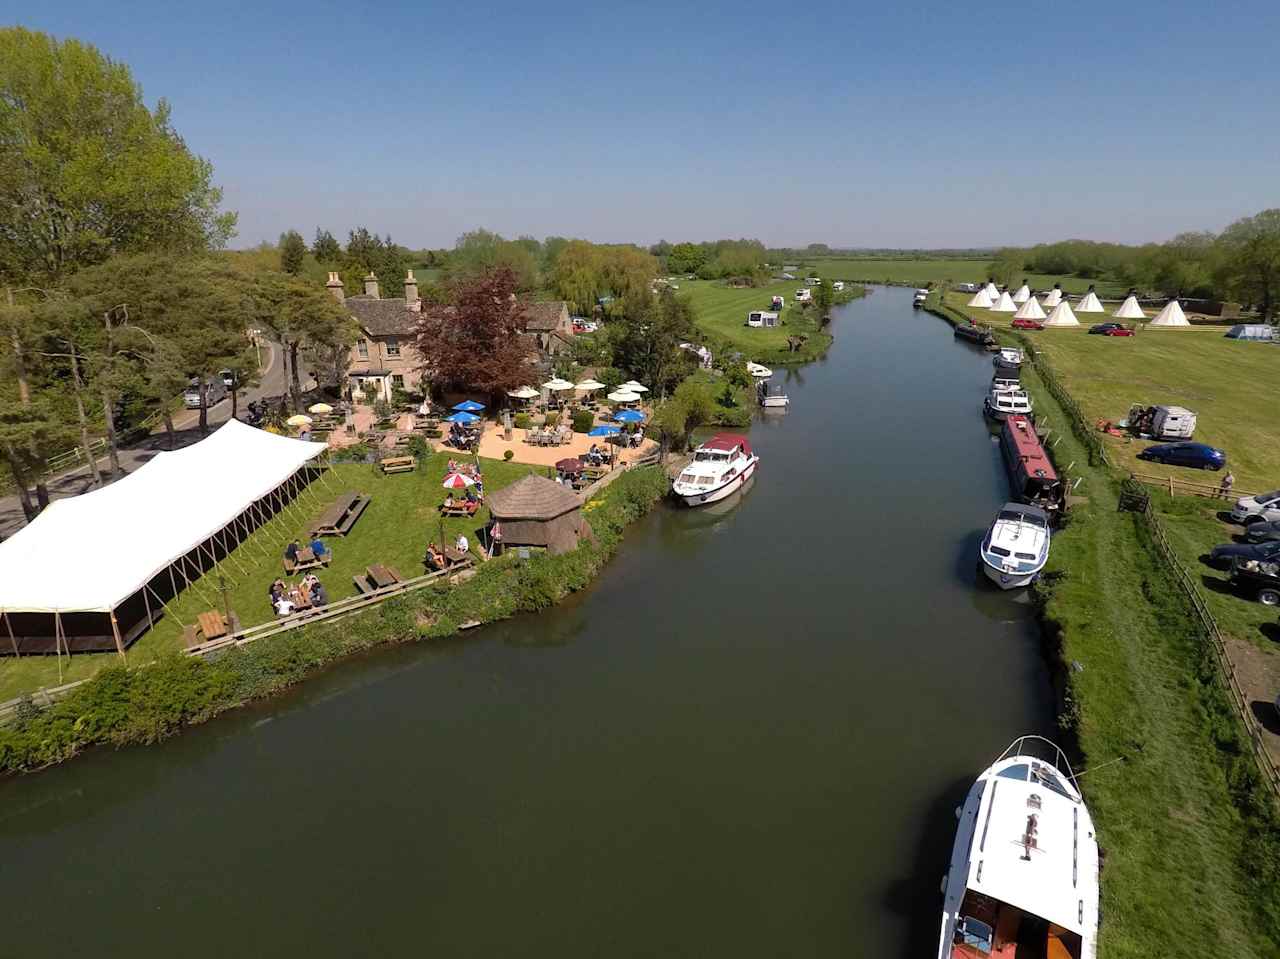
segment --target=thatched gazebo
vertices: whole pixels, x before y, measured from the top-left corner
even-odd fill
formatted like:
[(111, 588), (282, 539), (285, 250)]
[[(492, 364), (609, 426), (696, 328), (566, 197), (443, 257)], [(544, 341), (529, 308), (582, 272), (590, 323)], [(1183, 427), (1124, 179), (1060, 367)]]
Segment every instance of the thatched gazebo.
[(581, 513), (581, 499), (571, 489), (541, 476), (529, 475), (506, 487), (487, 494), (487, 504), (493, 519), (501, 524), (502, 542), (505, 546), (545, 546), (553, 555), (576, 549), (581, 536), (591, 537), (592, 533)]

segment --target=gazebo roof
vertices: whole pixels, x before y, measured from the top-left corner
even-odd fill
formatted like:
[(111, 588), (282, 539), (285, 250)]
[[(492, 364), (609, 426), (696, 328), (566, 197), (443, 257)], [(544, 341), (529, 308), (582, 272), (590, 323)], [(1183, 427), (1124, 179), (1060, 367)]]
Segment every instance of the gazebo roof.
[(550, 520), (581, 507), (581, 502), (578, 496), (566, 487), (553, 481), (537, 475), (529, 475), (506, 487), (487, 494), (487, 503), (493, 516), (500, 520)]

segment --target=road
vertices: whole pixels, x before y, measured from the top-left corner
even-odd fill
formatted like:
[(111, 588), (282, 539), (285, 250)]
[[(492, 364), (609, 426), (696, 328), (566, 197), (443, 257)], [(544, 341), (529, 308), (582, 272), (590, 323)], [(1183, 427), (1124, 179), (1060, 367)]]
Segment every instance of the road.
[[(242, 391), (239, 400), (239, 413), (243, 416), (249, 402), (282, 395), (286, 387), (281, 351), (277, 344), (263, 341), (267, 351), (266, 365), (262, 372), (259, 385)], [(116, 479), (133, 471), (151, 459), (155, 454), (168, 449), (168, 438), (161, 424), (159, 431), (128, 447), (120, 447), (119, 457), (123, 471)], [(49, 479), (48, 485), (51, 500), (77, 495), (93, 488), (93, 481), (88, 466), (81, 466)], [(6, 538), (26, 524), (18, 496), (11, 495), (0, 498), (0, 538)], [(176, 449), (202, 439), (198, 430), (199, 410), (185, 410), (174, 416)], [(231, 403), (229, 397), (208, 410), (208, 421), (211, 428), (221, 425), (231, 417)], [(109, 458), (105, 455), (97, 462), (104, 475), (109, 468)]]

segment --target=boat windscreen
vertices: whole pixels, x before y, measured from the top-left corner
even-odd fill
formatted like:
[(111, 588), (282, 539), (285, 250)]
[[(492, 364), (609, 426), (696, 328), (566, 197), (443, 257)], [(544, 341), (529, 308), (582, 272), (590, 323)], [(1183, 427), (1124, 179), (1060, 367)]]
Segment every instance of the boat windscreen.
[(999, 520), (1011, 522), (1024, 522), (1030, 525), (1038, 526), (1043, 528), (1047, 525), (1042, 517), (1032, 514), (1019, 511), (1009, 510), (1001, 510), (998, 516)]

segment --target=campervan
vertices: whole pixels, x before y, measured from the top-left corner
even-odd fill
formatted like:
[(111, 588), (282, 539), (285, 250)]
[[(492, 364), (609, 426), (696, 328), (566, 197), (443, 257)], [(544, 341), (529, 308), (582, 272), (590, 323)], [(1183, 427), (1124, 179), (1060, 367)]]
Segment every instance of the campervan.
[(779, 315), (777, 312), (756, 310), (749, 312), (746, 322), (747, 327), (760, 328), (773, 328), (777, 326)]

